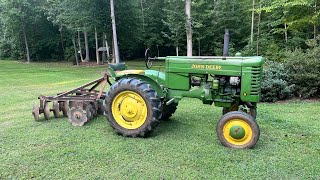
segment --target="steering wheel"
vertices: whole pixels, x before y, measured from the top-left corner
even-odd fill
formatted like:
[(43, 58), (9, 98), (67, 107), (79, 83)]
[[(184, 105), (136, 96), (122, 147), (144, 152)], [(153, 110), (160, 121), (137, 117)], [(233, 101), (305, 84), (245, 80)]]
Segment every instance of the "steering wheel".
[(148, 69), (150, 69), (151, 68), (153, 64), (152, 60), (156, 59), (155, 58), (151, 58), (151, 53), (149, 47), (147, 50), (146, 48), (145, 55), (145, 64)]

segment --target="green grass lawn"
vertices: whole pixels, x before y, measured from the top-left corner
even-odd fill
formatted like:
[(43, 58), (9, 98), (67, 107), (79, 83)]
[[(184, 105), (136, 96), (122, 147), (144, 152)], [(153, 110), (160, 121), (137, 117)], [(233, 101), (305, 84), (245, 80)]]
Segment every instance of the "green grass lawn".
[[(250, 150), (238, 150), (226, 148), (221, 145), (216, 136), (215, 127), (221, 115), (221, 108), (205, 105), (195, 99), (183, 99), (180, 103), (176, 112), (169, 122), (162, 122), (150, 138), (126, 138), (116, 135), (103, 116), (99, 116), (82, 127), (72, 127), (66, 118), (45, 120), (40, 122), (35, 122), (31, 113), (33, 104), (37, 99), (38, 95), (53, 95), (85, 83), (99, 77), (106, 68), (102, 67), (75, 67), (70, 64), (62, 63), (35, 63), (27, 64), (11, 61), (0, 61), (0, 179), (103, 179), (232, 179), (320, 179), (320, 102), (312, 102), (294, 101), (287, 103), (259, 104), (257, 120), (261, 130), (261, 136), (255, 148)], [(130, 68), (136, 66), (134, 62), (128, 62)]]

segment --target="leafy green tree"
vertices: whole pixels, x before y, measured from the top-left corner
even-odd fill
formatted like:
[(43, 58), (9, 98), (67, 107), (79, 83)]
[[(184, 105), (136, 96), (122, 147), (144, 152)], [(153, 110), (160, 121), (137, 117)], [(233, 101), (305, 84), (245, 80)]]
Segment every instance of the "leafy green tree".
[(185, 39), (185, 32), (184, 13), (184, 5), (183, 1), (179, 0), (167, 0), (166, 3), (167, 5), (165, 9), (164, 8), (165, 17), (163, 20), (163, 24), (169, 29), (165, 29), (162, 33), (164, 37), (169, 39), (169, 43), (166, 44), (170, 46), (172, 45), (175, 47), (176, 51), (176, 55), (179, 56), (179, 48), (182, 44), (182, 40)]
[(10, 0), (2, 0), (1, 3), (2, 10), (1, 14), (2, 20), (4, 24), (6, 27), (6, 33), (7, 31), (9, 37), (11, 36), (16, 42), (22, 44), (22, 42), (24, 43), (25, 47), (25, 55), (27, 62), (30, 62), (30, 56), (28, 36), (31, 32), (29, 31), (32, 26), (32, 22), (34, 21), (34, 17), (32, 13), (34, 10), (32, 6), (28, 0), (20, 0), (16, 1)]
[(164, 16), (164, 8), (166, 7), (164, 1), (149, 1), (145, 0), (147, 1), (143, 1), (144, 9), (144, 14), (143, 12), (144, 18), (144, 32), (142, 37), (143, 37), (142, 41), (144, 42), (145, 47), (149, 48), (150, 47), (156, 45), (163, 45), (164, 41), (161, 31), (162, 33), (164, 30), (163, 22)]

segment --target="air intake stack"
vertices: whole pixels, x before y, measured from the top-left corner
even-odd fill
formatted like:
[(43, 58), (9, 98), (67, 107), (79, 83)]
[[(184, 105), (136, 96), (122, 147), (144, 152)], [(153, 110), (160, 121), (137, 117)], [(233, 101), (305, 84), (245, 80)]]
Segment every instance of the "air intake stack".
[(224, 38), (224, 42), (223, 55), (224, 57), (228, 56), (229, 52), (229, 46), (230, 36), (229, 31), (227, 28), (225, 31)]

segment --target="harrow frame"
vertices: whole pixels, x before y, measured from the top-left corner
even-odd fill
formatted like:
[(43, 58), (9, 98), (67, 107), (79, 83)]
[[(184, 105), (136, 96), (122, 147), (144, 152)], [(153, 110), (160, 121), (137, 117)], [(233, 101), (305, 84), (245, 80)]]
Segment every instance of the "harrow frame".
[[(70, 122), (75, 126), (81, 126), (85, 123), (73, 123), (71, 122), (74, 118), (70, 111), (72, 107), (79, 108), (87, 112), (83, 114), (88, 114), (88, 120), (92, 119), (94, 114), (95, 116), (98, 112), (103, 113), (103, 109), (102, 105), (100, 101), (101, 100), (105, 99), (105, 92), (104, 90), (108, 82), (111, 87), (112, 83), (110, 81), (110, 76), (106, 71), (103, 77), (100, 78), (83, 85), (75, 88), (71, 90), (65, 92), (59, 93), (55, 96), (47, 96), (41, 95), (37, 98), (40, 100), (40, 107), (35, 103), (33, 107), (33, 111), (32, 112), (34, 117), (37, 122), (41, 113), (45, 115), (45, 119), (49, 119), (49, 115), (50, 111), (54, 112), (54, 116), (57, 117), (57, 112), (62, 111), (64, 116), (68, 116)], [(49, 102), (53, 102), (53, 108), (49, 108), (48, 105)], [(95, 110), (89, 114), (87, 111), (92, 111), (93, 108)], [(101, 88), (99, 90), (98, 88), (101, 84)]]

